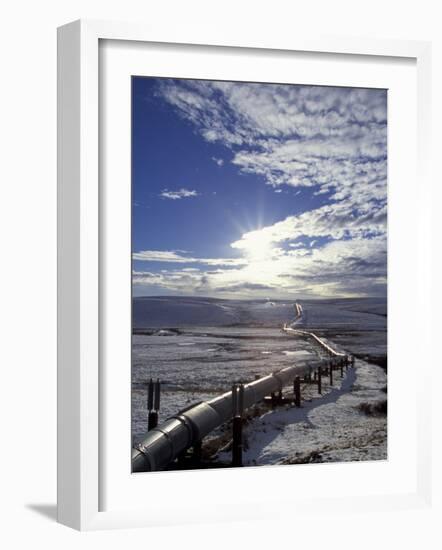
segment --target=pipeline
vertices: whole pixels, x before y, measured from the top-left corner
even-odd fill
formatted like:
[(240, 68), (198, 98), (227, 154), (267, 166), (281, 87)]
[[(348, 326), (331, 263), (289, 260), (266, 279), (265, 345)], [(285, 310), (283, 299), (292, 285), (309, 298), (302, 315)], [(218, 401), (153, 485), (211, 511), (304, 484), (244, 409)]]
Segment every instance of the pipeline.
[[(290, 325), (294, 325), (299, 321), (302, 319), (303, 314), (303, 310), (302, 306), (298, 303), (296, 302), (294, 305), (295, 314), (295, 318), (291, 321)], [(288, 325), (284, 325), (284, 329), (286, 326)]]
[(283, 331), (288, 333), (292, 333), (301, 335), (308, 336), (315, 340), (321, 347), (323, 349), (331, 356), (338, 357), (346, 357), (346, 353), (338, 352), (332, 348), (315, 334), (315, 333), (307, 331), (292, 328), (286, 325), (283, 326)]
[(297, 334), (311, 337), (314, 340), (320, 345), (320, 347), (328, 353), (328, 355), (338, 357), (344, 357), (346, 354), (338, 352), (334, 350), (314, 333), (308, 331), (297, 329), (292, 328), (298, 321), (302, 320), (303, 314), (303, 308), (297, 301), (294, 305), (295, 312), (296, 314), (294, 320), (289, 324), (284, 324), (282, 328), (283, 332)]
[[(201, 440), (205, 436), (232, 417), (232, 393), (229, 391), (211, 400), (197, 404), (186, 410), (180, 412), (146, 434), (142, 442), (133, 449), (132, 456), (132, 471), (134, 472), (162, 470), (184, 451)], [(309, 367), (305, 365), (288, 367), (257, 380), (244, 385), (244, 405), (245, 409), (257, 403), (273, 392), (278, 392), (294, 380), (295, 376), (309, 372), (313, 367), (310, 363)], [(329, 362), (325, 360), (317, 360), (315, 367), (321, 366)]]
[[(187, 449), (199, 443), (206, 435), (219, 426), (232, 418), (232, 392), (230, 391), (210, 400), (199, 403), (181, 411), (147, 433), (141, 443), (137, 444), (132, 450), (132, 472), (158, 471), (163, 469)], [(286, 386), (294, 381), (295, 377), (306, 373), (310, 373), (312, 369), (335, 363), (342, 360), (347, 355), (335, 351), (313, 333), (297, 330), (284, 326), (283, 330), (289, 333), (294, 333), (311, 336), (327, 353), (331, 358), (317, 360), (313, 364), (287, 367), (281, 370), (244, 385), (244, 410), (262, 400), (271, 393), (281, 391)]]

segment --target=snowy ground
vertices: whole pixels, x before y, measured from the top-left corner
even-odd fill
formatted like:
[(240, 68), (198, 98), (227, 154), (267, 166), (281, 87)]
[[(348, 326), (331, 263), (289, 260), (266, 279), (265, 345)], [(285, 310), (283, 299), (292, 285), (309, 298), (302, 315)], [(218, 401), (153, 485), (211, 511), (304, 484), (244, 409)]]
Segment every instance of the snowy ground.
[[(359, 409), (359, 405), (369, 403), (380, 403), (386, 400), (386, 374), (380, 367), (357, 360), (354, 369), (349, 369), (342, 381), (336, 372), (333, 387), (323, 385), (324, 395), (318, 397), (315, 386), (304, 386), (303, 391), (304, 400), (301, 409), (289, 406), (270, 411), (251, 421), (245, 429), (245, 449), (243, 460), (245, 465), (261, 465), (337, 461), (374, 460), (387, 458), (387, 419), (385, 414), (367, 414)], [(230, 460), (230, 452), (225, 452), (218, 455), (220, 460)]]
[[(161, 378), (162, 384), (160, 422), (183, 408), (199, 401), (209, 399), (229, 389), (233, 382), (253, 380), (256, 375), (265, 375), (287, 366), (317, 358), (322, 352), (309, 338), (284, 334), (281, 330), (282, 324), (295, 320), (296, 314), (293, 302), (261, 300), (245, 301), (165, 297), (136, 299), (134, 303), (134, 323), (132, 377), (132, 433), (134, 442), (139, 441), (146, 429), (146, 381), (150, 378)], [(303, 313), (295, 328), (315, 332), (336, 349), (355, 354), (358, 358), (354, 369), (349, 370), (342, 381), (336, 371), (333, 388), (328, 387), (327, 378), (323, 376), (323, 397), (318, 396), (315, 385), (303, 387), (303, 408), (290, 407), (266, 412), (249, 423), (245, 428), (246, 440), (245, 465), (264, 464), (386, 459), (387, 455), (387, 419), (385, 411), (373, 412), (367, 404), (386, 402), (387, 373), (374, 363), (386, 366), (386, 301), (381, 299), (357, 299), (351, 300), (319, 300), (301, 301)], [(219, 459), (229, 460), (229, 453), (220, 453)]]
[(179, 333), (161, 331), (150, 335), (136, 334), (133, 338), (132, 395), (132, 429), (134, 441), (138, 441), (147, 429), (147, 414), (146, 407), (147, 391), (146, 380), (160, 378), (162, 384), (160, 418), (162, 421), (193, 403), (212, 398), (229, 390), (234, 382), (242, 381), (247, 382), (285, 367), (317, 358), (320, 350), (314, 344), (303, 339), (295, 339), (285, 334), (278, 328), (244, 327), (228, 328), (224, 327), (192, 328), (180, 329)]

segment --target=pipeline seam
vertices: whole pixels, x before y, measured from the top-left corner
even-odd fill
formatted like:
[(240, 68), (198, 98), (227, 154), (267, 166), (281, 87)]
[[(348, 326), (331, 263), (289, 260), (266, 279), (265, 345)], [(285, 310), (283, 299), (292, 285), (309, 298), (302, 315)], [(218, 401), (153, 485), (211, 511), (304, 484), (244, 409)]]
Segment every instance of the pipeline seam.
[(184, 414), (179, 415), (170, 417), (173, 418), (181, 422), (187, 430), (187, 431), (189, 435), (189, 439), (190, 443), (192, 443), (194, 439), (194, 429), (189, 419), (186, 418)]
[(175, 453), (175, 449), (172, 438), (171, 437), (169, 433), (164, 430), (160, 428), (156, 428), (156, 430), (162, 434), (168, 442), (169, 445), (171, 450), (171, 457), (169, 461), (167, 462), (169, 463), (173, 461)]
[(136, 444), (134, 448), (142, 455), (144, 459), (148, 464), (151, 471), (155, 469), (156, 468), (152, 468), (153, 464), (155, 467), (155, 462), (154, 460), (152, 461), (150, 454), (147, 448), (140, 443)]

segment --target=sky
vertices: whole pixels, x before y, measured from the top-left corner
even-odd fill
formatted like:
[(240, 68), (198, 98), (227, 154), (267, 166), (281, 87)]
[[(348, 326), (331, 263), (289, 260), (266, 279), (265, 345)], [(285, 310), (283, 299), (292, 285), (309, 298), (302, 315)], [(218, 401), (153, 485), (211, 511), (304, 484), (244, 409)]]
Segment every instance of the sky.
[(132, 77), (132, 247), (134, 296), (174, 295), (245, 299), (323, 298), (385, 296), (387, 280), (387, 90), (294, 85)]

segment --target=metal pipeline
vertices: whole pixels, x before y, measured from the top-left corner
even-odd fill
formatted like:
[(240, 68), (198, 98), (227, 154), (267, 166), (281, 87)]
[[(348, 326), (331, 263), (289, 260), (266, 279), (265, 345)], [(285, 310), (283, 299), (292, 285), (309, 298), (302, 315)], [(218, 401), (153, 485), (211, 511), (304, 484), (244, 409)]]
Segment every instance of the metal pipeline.
[(315, 334), (311, 332), (298, 329), (294, 329), (285, 325), (282, 330), (288, 333), (293, 333), (308, 336), (315, 340), (320, 346), (332, 356), (337, 357), (347, 357), (346, 353), (338, 352), (332, 348)]
[[(141, 472), (162, 470), (184, 451), (199, 442), (205, 436), (232, 417), (232, 392), (229, 391), (211, 400), (199, 403), (187, 409), (183, 410), (146, 434), (143, 440), (132, 450), (132, 472)], [(244, 409), (257, 403), (273, 392), (277, 392), (294, 381), (295, 377), (308, 372), (329, 363), (334, 358), (318, 360), (305, 365), (288, 367), (264, 377), (244, 385)], [(285, 329), (289, 332), (305, 333), (312, 337), (328, 352), (337, 359), (346, 355), (336, 352), (312, 333), (290, 329)]]
[[(132, 456), (132, 472), (162, 470), (185, 450), (200, 440), (214, 429), (230, 419), (232, 415), (232, 393), (229, 391), (211, 400), (200, 403), (186, 410), (180, 412), (146, 434), (142, 442), (133, 449)], [(294, 380), (295, 376), (308, 372), (312, 367), (311, 363), (309, 366), (298, 366), (288, 367), (272, 374), (244, 385), (244, 408), (247, 408), (260, 401), (273, 392), (277, 392)], [(317, 366), (322, 365), (325, 361), (316, 361)]]

